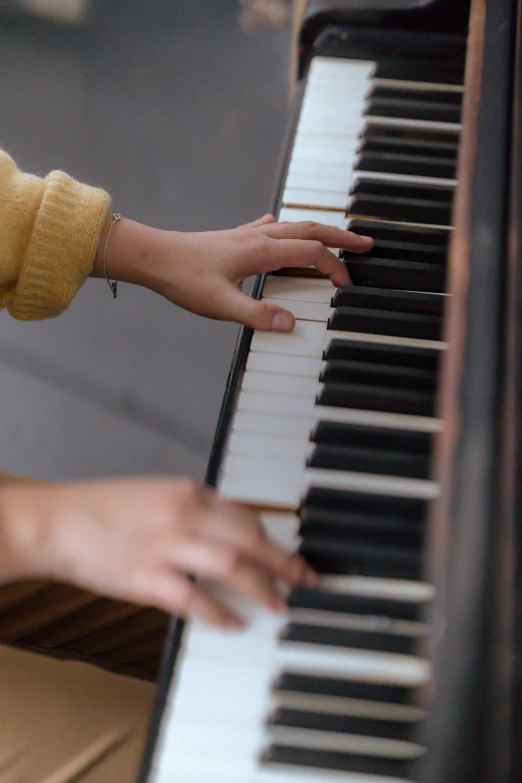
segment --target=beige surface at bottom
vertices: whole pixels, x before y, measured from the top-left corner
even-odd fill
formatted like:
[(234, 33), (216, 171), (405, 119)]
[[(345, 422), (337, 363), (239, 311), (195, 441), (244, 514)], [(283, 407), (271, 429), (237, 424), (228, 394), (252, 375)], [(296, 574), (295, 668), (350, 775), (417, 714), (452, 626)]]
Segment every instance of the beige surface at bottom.
[(57, 660), (0, 645), (0, 783), (134, 783), (138, 770), (155, 689), (153, 684), (106, 672), (88, 664)]

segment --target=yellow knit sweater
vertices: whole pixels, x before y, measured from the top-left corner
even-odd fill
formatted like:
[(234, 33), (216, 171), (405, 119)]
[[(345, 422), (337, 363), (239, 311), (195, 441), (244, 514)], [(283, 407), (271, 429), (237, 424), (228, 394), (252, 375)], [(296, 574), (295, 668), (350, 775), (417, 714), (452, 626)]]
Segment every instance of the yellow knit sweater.
[(20, 171), (9, 155), (0, 149), (0, 308), (6, 307), (14, 317), (25, 320), (41, 319), (58, 315), (65, 310), (91, 271), (104, 220), (110, 205), (110, 197), (102, 190), (79, 183), (61, 171), (53, 171), (44, 179)]

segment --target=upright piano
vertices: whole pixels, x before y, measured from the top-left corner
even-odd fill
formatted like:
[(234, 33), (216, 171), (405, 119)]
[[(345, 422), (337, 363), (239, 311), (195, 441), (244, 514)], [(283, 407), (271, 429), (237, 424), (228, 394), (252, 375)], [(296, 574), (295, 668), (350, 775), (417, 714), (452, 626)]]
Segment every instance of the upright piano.
[(294, 588), (286, 614), (277, 617), (234, 595), (223, 594), (249, 622), (244, 631), (221, 633), (194, 622), (172, 621), (139, 783), (513, 783), (522, 778), (519, 750), (519, 551), (520, 257), (520, 3), (502, 0), (311, 0), (300, 36), (299, 77), (273, 207), (280, 221), (318, 221), (374, 236), (375, 246), (365, 257), (343, 253), (353, 284), (336, 290), (312, 269), (258, 277), (253, 295), (286, 306), (298, 319), (293, 334), (240, 332), (206, 478), (225, 495), (259, 509), (268, 531), (286, 547), (298, 549), (321, 574), (320, 588)]

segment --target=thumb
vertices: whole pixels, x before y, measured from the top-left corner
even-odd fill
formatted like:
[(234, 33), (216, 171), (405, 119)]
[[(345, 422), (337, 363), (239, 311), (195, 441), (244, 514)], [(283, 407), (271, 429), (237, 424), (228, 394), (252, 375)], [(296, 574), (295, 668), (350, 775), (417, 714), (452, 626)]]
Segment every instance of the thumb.
[(246, 224), (242, 227), (257, 227), (268, 224), (275, 223), (275, 217), (270, 214), (266, 214), (252, 222)]
[(220, 297), (222, 318), (238, 322), (252, 328), (265, 331), (272, 331), (289, 332), (294, 328), (295, 319), (292, 313), (280, 307), (257, 300), (243, 293), (231, 284), (224, 289)]

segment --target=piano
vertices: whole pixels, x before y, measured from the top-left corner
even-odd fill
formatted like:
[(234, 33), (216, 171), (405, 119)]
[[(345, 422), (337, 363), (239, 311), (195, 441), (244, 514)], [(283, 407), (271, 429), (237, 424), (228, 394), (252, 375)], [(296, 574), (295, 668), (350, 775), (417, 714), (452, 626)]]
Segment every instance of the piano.
[(365, 257), (342, 253), (354, 285), (336, 289), (313, 270), (286, 270), (257, 279), (253, 295), (288, 307), (298, 319), (292, 334), (240, 332), (206, 478), (223, 494), (259, 509), (269, 533), (289, 548), (299, 549), (322, 576), (319, 588), (294, 588), (285, 614), (273, 615), (236, 596), (221, 592), (249, 622), (245, 630), (223, 633), (194, 622), (172, 621), (139, 783), (513, 783), (522, 778), (518, 746), (519, 718), (518, 494), (519, 316), (520, 118), (519, 114), (520, 2), (475, 0), (315, 0), (308, 5), (300, 39), (299, 78), (273, 207), (281, 221), (318, 221), (374, 236), (375, 246)]

